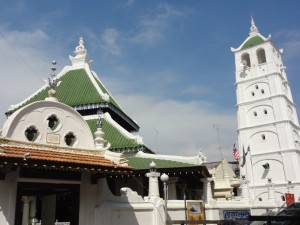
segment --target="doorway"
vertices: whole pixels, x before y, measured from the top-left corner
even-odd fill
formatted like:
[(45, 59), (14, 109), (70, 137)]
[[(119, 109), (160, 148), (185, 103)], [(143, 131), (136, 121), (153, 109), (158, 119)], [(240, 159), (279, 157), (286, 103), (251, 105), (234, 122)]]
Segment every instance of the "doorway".
[(37, 221), (42, 221), (41, 225), (54, 225), (55, 221), (64, 222), (70, 222), (71, 225), (78, 225), (79, 221), (79, 206), (80, 184), (64, 184), (42, 183), (37, 183), (19, 182), (17, 189), (16, 209), (15, 220), (15, 225), (30, 224), (34, 218)]

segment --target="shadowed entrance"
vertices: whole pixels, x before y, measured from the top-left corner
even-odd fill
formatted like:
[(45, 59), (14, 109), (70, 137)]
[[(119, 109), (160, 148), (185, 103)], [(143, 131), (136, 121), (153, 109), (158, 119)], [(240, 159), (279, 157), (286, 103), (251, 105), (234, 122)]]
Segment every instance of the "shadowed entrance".
[(27, 220), (31, 224), (32, 219), (42, 220), (42, 225), (54, 225), (55, 221), (69, 222), (73, 225), (78, 225), (79, 217), (79, 195), (80, 189), (79, 184), (63, 184), (41, 183), (31, 183), (19, 182), (18, 185), (16, 205), (15, 225), (27, 224)]

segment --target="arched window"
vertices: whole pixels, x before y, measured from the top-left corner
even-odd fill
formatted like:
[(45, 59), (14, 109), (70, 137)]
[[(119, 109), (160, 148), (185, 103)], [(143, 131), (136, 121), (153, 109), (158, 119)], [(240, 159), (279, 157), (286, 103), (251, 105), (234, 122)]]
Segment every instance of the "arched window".
[(265, 93), (264, 89), (261, 89), (261, 93), (264, 94)]
[(250, 93), (252, 94), (250, 95), (255, 96), (255, 93), (253, 92)]
[(69, 133), (65, 135), (64, 140), (66, 144), (66, 145), (71, 146), (73, 146), (76, 140), (76, 136), (72, 133), (74, 132), (69, 132)]
[(267, 110), (265, 108), (264, 110), (264, 114), (266, 115), (267, 114)]
[(255, 117), (257, 116), (257, 112), (255, 110), (254, 113), (253, 113)]
[(266, 59), (265, 50), (264, 49), (261, 49), (257, 50), (258, 65), (259, 64), (266, 63)]
[(267, 139), (266, 138), (265, 134), (263, 134), (261, 135), (262, 139), (263, 140)]
[(242, 58), (242, 62), (244, 59), (247, 63), (247, 65), (246, 63), (247, 67), (251, 67), (250, 57), (248, 53), (244, 53), (241, 58)]
[(56, 130), (54, 129), (58, 126), (59, 122), (59, 121), (56, 115), (52, 115), (47, 118), (48, 122), (48, 127), (52, 130)]
[(25, 131), (25, 137), (26, 137), (28, 141), (35, 141), (38, 136), (39, 132), (38, 134), (38, 131), (35, 126), (29, 126)]

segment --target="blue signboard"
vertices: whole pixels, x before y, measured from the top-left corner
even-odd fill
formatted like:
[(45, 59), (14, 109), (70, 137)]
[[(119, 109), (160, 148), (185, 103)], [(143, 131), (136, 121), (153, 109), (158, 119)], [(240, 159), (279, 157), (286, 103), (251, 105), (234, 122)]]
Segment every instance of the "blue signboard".
[(251, 210), (224, 210), (223, 212), (224, 216), (224, 220), (247, 220), (249, 219), (250, 211)]

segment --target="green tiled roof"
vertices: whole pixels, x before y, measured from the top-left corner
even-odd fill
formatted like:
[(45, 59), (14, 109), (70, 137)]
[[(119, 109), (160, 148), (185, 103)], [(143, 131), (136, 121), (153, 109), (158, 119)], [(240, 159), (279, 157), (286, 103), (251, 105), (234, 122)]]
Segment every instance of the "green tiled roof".
[(128, 165), (134, 168), (134, 170), (141, 170), (148, 169), (150, 168), (150, 164), (152, 161), (156, 164), (156, 168), (158, 169), (174, 168), (194, 167), (199, 166), (200, 165), (185, 163), (175, 161), (158, 159), (145, 158), (137, 157), (129, 157), (125, 159), (129, 160), (128, 161)]
[[(102, 91), (102, 92), (107, 93), (109, 92), (105, 89), (105, 88), (97, 78), (95, 78), (96, 81), (98, 85)], [(113, 99), (111, 95), (109, 101), (110, 102), (115, 106), (120, 109), (120, 107), (117, 103), (114, 98)]]
[[(88, 76), (84, 69), (79, 69), (77, 70), (72, 70), (68, 72), (59, 78), (61, 82), (57, 89), (57, 97), (59, 101), (68, 105), (71, 106), (100, 103), (103, 102), (108, 102), (101, 98), (101, 95), (97, 91), (94, 85)], [(44, 100), (48, 95), (49, 86), (44, 88), (35, 95), (27, 101), (25, 102), (16, 109), (12, 110), (14, 111), (28, 104), (32, 103), (36, 101)], [(100, 88), (104, 93), (108, 93), (108, 92), (98, 79), (94, 78), (96, 82)], [(119, 105), (118, 105), (114, 99), (110, 95), (109, 101), (111, 104), (120, 109)]]
[(253, 37), (246, 42), (242, 47), (241, 50), (245, 49), (249, 47), (250, 47), (263, 43), (264, 41), (261, 37), (257, 36), (255, 36)]
[[(104, 119), (103, 122), (102, 130), (104, 133), (104, 139), (109, 142), (111, 143), (110, 150), (123, 149), (128, 149), (144, 147), (144, 145), (136, 143), (135, 140), (130, 139), (120, 132), (119, 130)], [(96, 131), (97, 125), (96, 126), (97, 120), (95, 119), (91, 119), (93, 120), (87, 120), (87, 122), (93, 134)]]

